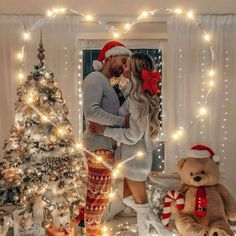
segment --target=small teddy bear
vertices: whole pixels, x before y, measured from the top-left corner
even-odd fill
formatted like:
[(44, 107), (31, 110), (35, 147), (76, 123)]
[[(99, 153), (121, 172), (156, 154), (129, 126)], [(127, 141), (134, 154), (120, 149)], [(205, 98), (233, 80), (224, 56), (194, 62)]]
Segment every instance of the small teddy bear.
[(177, 229), (182, 236), (233, 236), (234, 234), (230, 227), (228, 220), (235, 221), (236, 219), (236, 203), (233, 197), (223, 184), (219, 184), (220, 175), (218, 165), (219, 160), (216, 157), (214, 152), (209, 147), (202, 145), (195, 145), (187, 154), (187, 158), (181, 159), (176, 163), (178, 167), (182, 184), (179, 190), (184, 196), (185, 204), (183, 209), (181, 211), (177, 211), (175, 221)]

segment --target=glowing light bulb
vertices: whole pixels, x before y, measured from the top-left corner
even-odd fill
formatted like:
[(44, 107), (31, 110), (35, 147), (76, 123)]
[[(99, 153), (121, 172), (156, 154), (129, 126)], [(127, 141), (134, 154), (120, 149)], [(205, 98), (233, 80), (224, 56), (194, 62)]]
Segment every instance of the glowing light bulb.
[(22, 37), (24, 37), (22, 38), (26, 41), (29, 41), (31, 39), (31, 35), (30, 32), (24, 32)]
[(141, 157), (145, 154), (143, 152), (139, 151), (138, 151), (136, 155), (137, 157)]
[(213, 77), (215, 75), (215, 71), (213, 69), (208, 72), (209, 76)]
[(23, 55), (20, 51), (18, 54), (17, 52), (17, 59), (21, 61), (23, 60)]
[(65, 129), (64, 129), (60, 127), (61, 128), (57, 128), (57, 132), (58, 136), (63, 137), (66, 133)]
[(24, 75), (21, 71), (18, 75), (18, 78), (20, 82), (22, 82), (24, 78)]
[(118, 169), (122, 168), (123, 166), (120, 162), (117, 166)]
[(210, 42), (211, 38), (209, 34), (205, 33), (203, 36), (203, 39), (206, 41)]
[(174, 140), (178, 140), (179, 136), (177, 133), (174, 133), (172, 136), (172, 137)]
[(102, 229), (103, 233), (106, 233), (108, 230), (107, 226), (103, 226)]
[(101, 162), (102, 161), (102, 157), (100, 156), (98, 156), (96, 157), (97, 161)]
[(114, 171), (113, 169), (112, 175), (115, 179), (116, 178), (118, 177), (119, 172), (116, 168)]
[(215, 83), (214, 80), (210, 80), (208, 84), (208, 85), (210, 88), (214, 87)]
[(187, 16), (189, 19), (193, 19), (194, 17), (193, 11), (189, 11), (187, 14)]
[(47, 116), (46, 115), (42, 115), (41, 118), (42, 122), (45, 123), (49, 122), (49, 120)]
[(40, 82), (40, 84), (45, 86), (47, 83), (48, 82), (44, 79), (41, 79)]
[(77, 148), (75, 149), (81, 149), (83, 147), (81, 143), (76, 143), (75, 147)]
[(115, 194), (115, 192), (110, 192), (109, 195), (109, 199), (112, 200), (114, 198)]
[(180, 128), (177, 132), (178, 135), (181, 136), (184, 134), (184, 129), (182, 128)]
[(131, 28), (131, 24), (127, 23), (124, 25), (124, 27), (126, 30), (130, 30)]
[(49, 79), (50, 77), (50, 73), (46, 72), (45, 74), (45, 78)]
[(147, 11), (143, 11), (141, 15), (140, 14), (140, 19), (144, 19), (148, 17), (148, 12)]
[(118, 32), (113, 32), (113, 37), (116, 38), (120, 38), (120, 33)]
[(66, 10), (66, 8), (53, 8), (52, 12), (56, 14), (64, 14)]
[(207, 115), (208, 112), (206, 107), (203, 107), (199, 108), (199, 116), (202, 116), (200, 117)]
[(25, 99), (26, 103), (31, 104), (37, 101), (38, 99), (38, 95), (37, 91), (34, 91), (33, 89), (29, 91), (26, 95)]
[(53, 11), (49, 10), (47, 10), (47, 15), (48, 17), (52, 17), (54, 15)]
[(179, 8), (177, 8), (173, 11), (177, 14), (182, 14), (183, 12), (183, 10)]
[(64, 14), (66, 12), (66, 8), (60, 8), (59, 11), (59, 13)]
[(90, 15), (86, 15), (85, 18), (86, 21), (91, 21), (95, 18), (94, 17)]

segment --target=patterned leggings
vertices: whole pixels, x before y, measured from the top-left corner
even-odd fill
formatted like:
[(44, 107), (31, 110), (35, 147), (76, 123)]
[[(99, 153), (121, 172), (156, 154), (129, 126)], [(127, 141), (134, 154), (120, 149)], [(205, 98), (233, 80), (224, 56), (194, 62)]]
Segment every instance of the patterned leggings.
[[(86, 208), (85, 212), (86, 230), (86, 236), (98, 236), (102, 235), (101, 232), (101, 228), (100, 224), (105, 210), (108, 204), (109, 200), (108, 194), (111, 186), (111, 171), (100, 162), (97, 161), (92, 155), (86, 154), (87, 161), (88, 167), (88, 182), (87, 187)], [(114, 165), (115, 161), (114, 153), (108, 150), (104, 149), (97, 149), (94, 154), (101, 156), (103, 159), (105, 161), (112, 166)]]

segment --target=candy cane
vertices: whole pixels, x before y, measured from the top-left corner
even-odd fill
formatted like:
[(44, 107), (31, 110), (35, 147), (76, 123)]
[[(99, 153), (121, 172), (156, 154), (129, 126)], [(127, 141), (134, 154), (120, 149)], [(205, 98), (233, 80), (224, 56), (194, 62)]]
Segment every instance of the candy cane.
[(184, 199), (181, 193), (177, 192), (179, 191), (171, 190), (173, 191), (168, 191), (164, 199), (164, 205), (162, 217), (162, 224), (167, 227), (168, 227), (170, 218), (170, 215), (171, 203), (173, 200), (176, 201), (176, 205), (178, 209), (178, 210), (182, 210), (184, 207)]

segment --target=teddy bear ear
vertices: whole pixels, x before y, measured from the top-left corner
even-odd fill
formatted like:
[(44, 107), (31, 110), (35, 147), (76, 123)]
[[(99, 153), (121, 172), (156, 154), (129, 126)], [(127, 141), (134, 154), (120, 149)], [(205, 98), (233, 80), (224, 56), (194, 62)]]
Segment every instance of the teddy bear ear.
[(214, 156), (212, 158), (214, 162), (219, 163), (220, 161), (220, 157), (216, 155), (212, 155)]
[(177, 165), (179, 169), (180, 170), (181, 170), (184, 164), (187, 159), (186, 158), (182, 158), (177, 161)]

